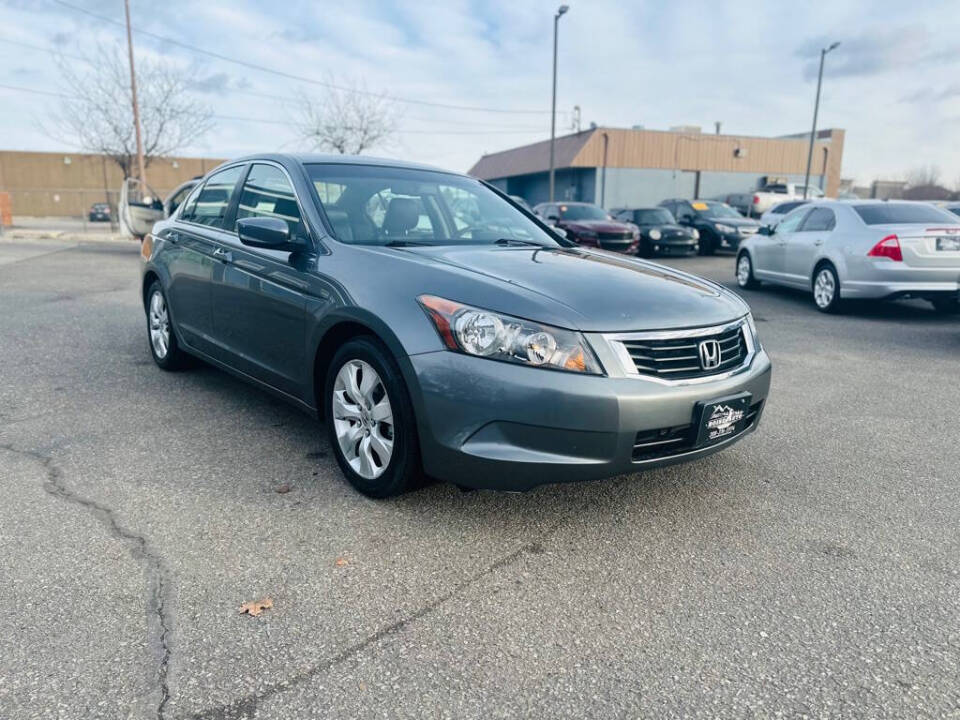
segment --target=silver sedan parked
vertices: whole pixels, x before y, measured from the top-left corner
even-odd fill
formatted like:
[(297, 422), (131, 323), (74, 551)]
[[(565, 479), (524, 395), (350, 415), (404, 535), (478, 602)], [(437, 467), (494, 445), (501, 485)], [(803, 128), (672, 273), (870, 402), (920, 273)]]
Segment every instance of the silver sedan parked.
[(773, 228), (763, 227), (759, 233), (743, 241), (737, 254), (736, 275), (739, 286), (745, 289), (755, 288), (762, 281), (805, 289), (812, 293), (817, 308), (824, 312), (836, 312), (844, 299), (891, 299), (908, 297), (928, 299), (940, 312), (960, 312), (960, 217), (928, 204), (899, 201), (868, 201), (856, 202), (818, 201), (797, 208), (788, 214)]

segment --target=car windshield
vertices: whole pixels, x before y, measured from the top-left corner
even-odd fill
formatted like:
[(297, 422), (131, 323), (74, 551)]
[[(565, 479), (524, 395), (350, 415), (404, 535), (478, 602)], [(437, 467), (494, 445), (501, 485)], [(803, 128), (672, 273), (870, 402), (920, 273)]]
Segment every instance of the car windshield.
[(371, 245), (420, 245), (484, 244), (511, 240), (557, 248), (563, 243), (482, 183), (472, 178), (437, 171), (369, 165), (331, 163), (316, 163), (305, 165), (336, 238), (345, 243)]
[(647, 209), (637, 210), (635, 214), (635, 221), (640, 224), (674, 224), (675, 220), (669, 211), (664, 208), (657, 208), (653, 209)]
[(855, 206), (855, 210), (867, 225), (876, 225), (918, 223), (937, 223), (956, 224), (960, 222), (957, 217), (933, 206), (920, 203), (893, 203), (886, 202), (880, 203)]
[(708, 202), (696, 201), (691, 204), (699, 215), (709, 218), (738, 218), (742, 217), (737, 211), (724, 203), (718, 202)]
[(559, 205), (562, 220), (609, 220), (608, 213), (598, 206), (586, 204), (584, 205)]

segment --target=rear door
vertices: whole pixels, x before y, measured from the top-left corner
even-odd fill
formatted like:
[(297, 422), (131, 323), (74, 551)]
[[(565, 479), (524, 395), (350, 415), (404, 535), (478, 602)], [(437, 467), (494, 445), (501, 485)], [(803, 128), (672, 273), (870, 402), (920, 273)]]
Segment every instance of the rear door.
[(304, 379), (307, 316), (307, 291), (310, 286), (306, 272), (309, 254), (249, 247), (242, 244), (236, 234), (236, 220), (248, 217), (272, 217), (286, 220), (292, 236), (309, 237), (292, 183), (286, 173), (279, 165), (258, 162), (253, 164), (243, 184), (231, 223), (226, 256), (222, 258), (214, 274), (213, 293), (213, 320), (218, 347), (217, 358), (237, 369), (291, 395), (300, 396)]
[(836, 226), (836, 218), (833, 210), (827, 207), (814, 207), (806, 216), (797, 231), (790, 235), (785, 246), (785, 255), (786, 273), (790, 282), (799, 286), (808, 287), (811, 280), (814, 265), (820, 254), (821, 248)]
[(224, 169), (213, 174), (189, 197), (174, 226), (162, 235), (169, 244), (167, 269), (170, 277), (168, 296), (174, 321), (187, 345), (208, 353), (213, 347), (211, 336), (213, 331), (211, 297), (211, 282), (216, 261), (214, 255), (217, 248), (217, 235), (221, 233), (226, 211), (244, 168), (242, 165)]

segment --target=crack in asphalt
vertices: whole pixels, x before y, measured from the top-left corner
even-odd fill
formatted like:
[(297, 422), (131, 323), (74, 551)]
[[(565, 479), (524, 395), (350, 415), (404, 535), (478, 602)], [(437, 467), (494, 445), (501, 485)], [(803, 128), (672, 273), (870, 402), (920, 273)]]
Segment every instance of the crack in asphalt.
[(191, 720), (242, 720), (255, 717), (260, 702), (298, 686), (346, 661), (385, 638), (395, 634), (428, 615), (456, 596), (483, 579), (504, 568), (510, 566), (526, 554), (537, 555), (543, 552), (543, 541), (553, 534), (564, 524), (565, 520), (557, 523), (526, 544), (499, 558), (439, 596), (432, 601), (390, 625), (386, 626), (344, 649), (331, 658), (312, 667), (286, 680), (276, 683), (262, 691), (245, 696), (232, 702), (187, 716)]
[(150, 546), (145, 537), (123, 527), (118, 520), (114, 510), (98, 502), (75, 493), (64, 484), (63, 474), (50, 456), (34, 451), (18, 449), (8, 444), (2, 444), (0, 449), (35, 460), (43, 467), (48, 477), (42, 489), (50, 495), (89, 510), (107, 529), (112, 536), (133, 544), (133, 556), (144, 561), (148, 578), (147, 611), (156, 617), (159, 629), (156, 637), (159, 659), (156, 676), (159, 699), (156, 710), (157, 720), (164, 720), (166, 707), (170, 698), (168, 682), (168, 672), (171, 655), (170, 638), (172, 631), (172, 621), (169, 615), (166, 598), (167, 586), (162, 562), (159, 556)]

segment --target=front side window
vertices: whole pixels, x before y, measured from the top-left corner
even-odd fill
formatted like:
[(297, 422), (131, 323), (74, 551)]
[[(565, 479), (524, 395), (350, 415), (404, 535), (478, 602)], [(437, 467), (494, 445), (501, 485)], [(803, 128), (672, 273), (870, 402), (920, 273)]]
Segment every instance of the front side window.
[(185, 209), (182, 219), (196, 223), (223, 229), (224, 225), (226, 212), (231, 200), (235, 187), (243, 172), (243, 166), (236, 166), (215, 173), (204, 183), (195, 201)]
[(835, 217), (833, 211), (827, 208), (814, 208), (809, 214), (803, 224), (802, 229), (803, 232), (820, 232), (833, 230), (835, 226)]
[(336, 239), (346, 243), (372, 245), (401, 244), (486, 244), (501, 240), (514, 240), (556, 248), (560, 243), (512, 204), (475, 179), (436, 171), (403, 168), (333, 163), (317, 163), (305, 165)]
[(282, 219), (287, 222), (292, 238), (303, 234), (299, 207), (291, 184), (284, 172), (273, 165), (254, 164), (244, 184), (237, 212), (237, 219), (253, 217), (270, 217)]
[(788, 214), (776, 227), (776, 233), (786, 233), (796, 231), (809, 211), (807, 207), (801, 207)]

